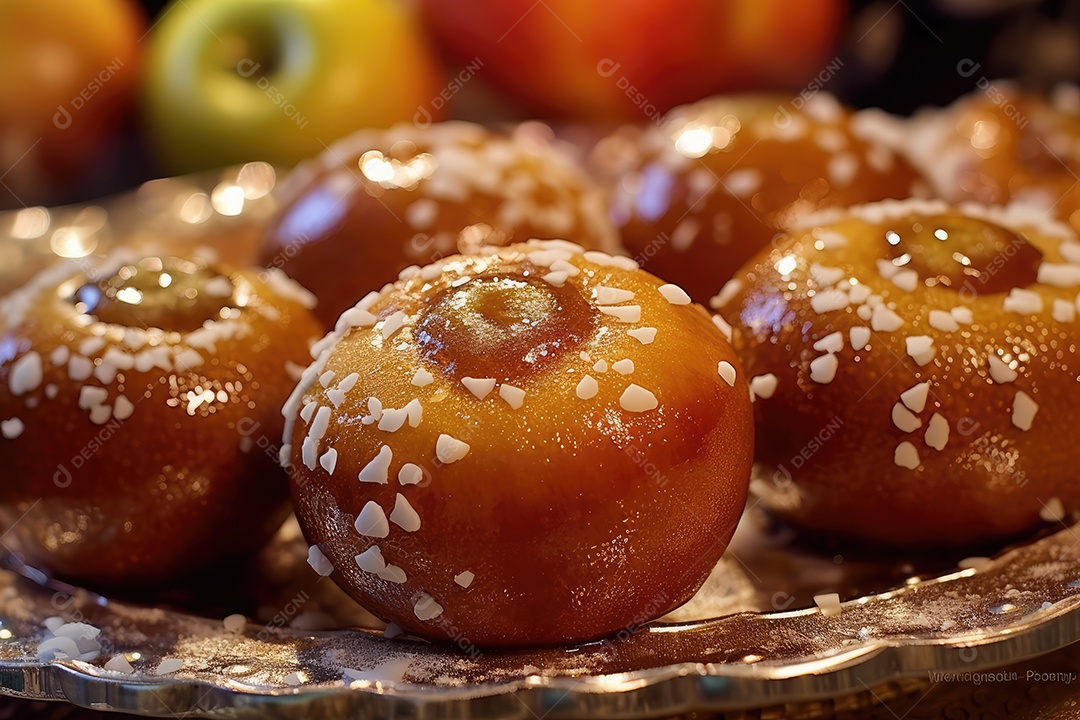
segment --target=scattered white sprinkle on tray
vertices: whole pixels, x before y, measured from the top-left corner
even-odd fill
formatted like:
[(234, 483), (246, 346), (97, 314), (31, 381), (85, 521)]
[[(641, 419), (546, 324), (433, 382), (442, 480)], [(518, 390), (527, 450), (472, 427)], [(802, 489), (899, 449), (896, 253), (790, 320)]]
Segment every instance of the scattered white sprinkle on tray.
[(246, 617), (242, 614), (230, 614), (223, 619), (223, 626), (227, 632), (236, 633), (242, 632), (246, 626)]
[(109, 671), (127, 674), (134, 674), (134, 669), (124, 655), (116, 655), (106, 662), (103, 668)]
[(181, 659), (173, 658), (164, 658), (153, 672), (154, 675), (160, 676), (170, 674), (180, 670), (183, 666), (183, 662)]
[(984, 556), (971, 556), (960, 560), (957, 564), (958, 568), (963, 569), (972, 569), (977, 572), (981, 572), (989, 568), (992, 564), (992, 560)]

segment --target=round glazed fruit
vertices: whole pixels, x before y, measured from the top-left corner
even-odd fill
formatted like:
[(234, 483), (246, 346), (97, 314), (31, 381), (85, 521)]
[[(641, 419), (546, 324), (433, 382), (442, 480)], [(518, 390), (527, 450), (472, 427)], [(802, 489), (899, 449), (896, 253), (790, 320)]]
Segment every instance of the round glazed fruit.
[(320, 353), (288, 402), (284, 457), (291, 459), (295, 511), (313, 550), (309, 560), (377, 616), (433, 640), (467, 637), (474, 644), (492, 646), (553, 644), (597, 638), (686, 602), (709, 574), (735, 529), (744, 504), (753, 447), (749, 392), (732, 350), (705, 312), (676, 287), (637, 269), (633, 262), (558, 241), (533, 241), (472, 256), (456, 256), (411, 272), (343, 314), (335, 331), (314, 349)]
[(1020, 208), (950, 207), (940, 201), (883, 202), (838, 212), (759, 255), (718, 298), (756, 397), (757, 459), (765, 473), (751, 484), (770, 509), (801, 526), (832, 535), (906, 547), (975, 543), (1016, 535), (1080, 508), (1080, 488), (1070, 481), (1077, 437), (1074, 400), (1080, 363), (1077, 291), (1080, 287), (1080, 243), (1066, 226), (1044, 222), (1040, 211)]
[(937, 195), (952, 201), (973, 200), (988, 204), (1000, 204), (1015, 200), (1039, 206), (1069, 220), (1075, 230), (1080, 228), (1080, 192), (1077, 188), (1076, 175), (1080, 170), (1080, 94), (1075, 87), (1061, 88), (1050, 101), (1023, 91), (1012, 83), (995, 83), (996, 94), (992, 97), (982, 90), (961, 98), (948, 108), (924, 110), (910, 122), (909, 141), (904, 144), (905, 151), (933, 184)]
[(303, 360), (319, 326), (309, 312), (311, 295), (276, 271), (236, 271), (171, 257), (153, 257), (133, 262), (115, 259), (96, 266), (89, 260), (52, 267), (0, 303), (5, 328), (0, 376), (0, 466), (6, 468), (0, 507), (7, 545), (22, 552), (29, 563), (42, 565), (67, 578), (109, 585), (161, 582), (245, 555), (266, 540), (287, 513), (287, 482), (271, 449), (282, 424), (278, 410), (294, 384), (286, 365)]
[(407, 124), (384, 131), (361, 131), (335, 144), (320, 156), (292, 171), (283, 190), (284, 208), (268, 229), (263, 251), (263, 264), (281, 268), (319, 296), (318, 317), (330, 328), (341, 312), (355, 304), (366, 292), (395, 280), (401, 270), (410, 265), (425, 265), (452, 254), (472, 252), (484, 245), (505, 245), (534, 238), (577, 237), (588, 248), (616, 252), (615, 232), (606, 218), (603, 197), (566, 151), (552, 140), (548, 127), (535, 123), (522, 125), (511, 135), (496, 134), (471, 123), (448, 122), (421, 129)]
[(790, 99), (778, 96), (717, 97), (671, 110), (662, 123), (644, 130), (625, 129), (600, 142), (593, 154), (593, 163), (611, 191), (611, 214), (628, 252), (649, 271), (683, 286), (698, 302), (704, 302), (756, 252), (767, 245), (791, 216), (827, 207), (910, 196), (918, 175), (882, 143), (867, 139), (889, 129), (877, 114), (853, 114), (826, 93), (818, 93), (796, 109)]

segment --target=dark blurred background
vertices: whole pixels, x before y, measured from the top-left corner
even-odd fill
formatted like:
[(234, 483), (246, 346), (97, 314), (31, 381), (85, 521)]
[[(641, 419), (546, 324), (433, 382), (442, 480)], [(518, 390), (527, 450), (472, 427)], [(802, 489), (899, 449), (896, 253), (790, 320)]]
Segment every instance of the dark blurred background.
[[(843, 24), (824, 70), (808, 83), (773, 83), (790, 93), (813, 88), (813, 82), (855, 107), (879, 107), (894, 113), (910, 113), (922, 106), (944, 104), (974, 90), (982, 79), (1015, 78), (1033, 91), (1048, 91), (1055, 83), (1080, 81), (1080, 0), (835, 0)], [(37, 134), (29, 131), (13, 139), (4, 124), (3, 97), (0, 97), (0, 209), (37, 204), (53, 205), (87, 201), (131, 188), (150, 178), (177, 174), (191, 169), (166, 162), (150, 149), (146, 120), (138, 113), (138, 93), (108, 119), (113, 132), (88, 142), (99, 145), (89, 158), (77, 162), (44, 164), (48, 172), (32, 172), (32, 154), (23, 156)], [(512, 98), (491, 81), (496, 69), (490, 64), (471, 74), (446, 105), (451, 117), (490, 122), (511, 121), (540, 116), (544, 112)], [(138, 45), (150, 45), (170, 7), (168, 0), (139, 0), (146, 15), (140, 22), (150, 29)], [(445, 43), (430, 42), (441, 63), (448, 83), (464, 65), (461, 54), (447, 53)], [(449, 0), (413, 0), (408, 7), (416, 9), (455, 8)], [(4, 74), (16, 71), (4, 65), (0, 52), (0, 92)], [(246, 158), (290, 164), (296, 159)], [(693, 8), (693, 0), (679, 0), (679, 8)], [(80, 154), (64, 147), (68, 159)], [(558, 49), (553, 50), (552, 63), (559, 63)], [(550, 58), (536, 58), (536, 63), (548, 63)], [(35, 152), (49, 145), (48, 137)], [(818, 0), (823, 6), (834, 0)]]

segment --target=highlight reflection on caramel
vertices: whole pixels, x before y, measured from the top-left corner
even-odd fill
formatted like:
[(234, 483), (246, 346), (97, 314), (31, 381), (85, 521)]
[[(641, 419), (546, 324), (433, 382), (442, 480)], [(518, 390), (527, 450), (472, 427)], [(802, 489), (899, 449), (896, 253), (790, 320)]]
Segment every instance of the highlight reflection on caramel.
[(595, 326), (596, 314), (573, 287), (557, 287), (534, 277), (501, 275), (476, 277), (459, 286), (445, 289), (433, 299), (416, 326), (416, 336), (423, 358), (430, 361), (451, 377), (493, 377), (507, 381), (526, 376), (539, 371), (567, 353), (578, 352)]
[(95, 282), (88, 282), (77, 288), (68, 299), (75, 304), (79, 311), (101, 322), (136, 328), (156, 327), (167, 331), (186, 332), (196, 330), (209, 320), (218, 319), (222, 309), (232, 304), (233, 287), (229, 278), (201, 264), (181, 259), (152, 257), (120, 268), (111, 276)]
[(880, 235), (887, 245), (893, 264), (914, 269), (925, 282), (959, 289), (966, 284), (975, 284), (981, 293), (1003, 293), (1015, 288), (1023, 288), (1035, 284), (1042, 254), (1021, 235), (998, 225), (974, 218), (951, 214), (926, 217), (912, 217), (880, 226)]

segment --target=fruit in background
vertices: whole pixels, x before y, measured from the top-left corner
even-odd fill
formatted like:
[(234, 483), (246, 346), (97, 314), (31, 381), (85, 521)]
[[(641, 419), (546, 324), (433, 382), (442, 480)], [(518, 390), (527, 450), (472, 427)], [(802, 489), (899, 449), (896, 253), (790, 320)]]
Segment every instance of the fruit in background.
[(480, 65), (479, 74), (540, 113), (581, 120), (638, 121), (654, 119), (673, 106), (719, 92), (748, 88), (797, 90), (822, 71), (837, 38), (845, 8), (845, 0), (628, 0), (599, 2), (511, 0), (421, 0), (425, 20), (436, 39), (452, 55), (470, 67)]
[(359, 127), (383, 127), (412, 118), (438, 94), (443, 74), (426, 46), (419, 22), (407, 8), (392, 0), (178, 0), (166, 8), (150, 37), (143, 96), (147, 134), (168, 171), (179, 173), (254, 160), (290, 165), (324, 150), (324, 145)]
[(108, 152), (109, 142), (134, 95), (140, 68), (139, 39), (145, 31), (146, 19), (138, 5), (130, 0), (0, 0), (0, 170), (6, 189), (0, 187), (0, 208), (56, 200), (56, 191), (78, 179), (79, 175)]

